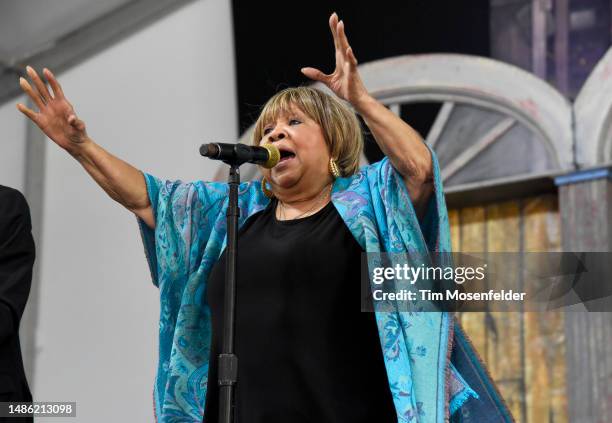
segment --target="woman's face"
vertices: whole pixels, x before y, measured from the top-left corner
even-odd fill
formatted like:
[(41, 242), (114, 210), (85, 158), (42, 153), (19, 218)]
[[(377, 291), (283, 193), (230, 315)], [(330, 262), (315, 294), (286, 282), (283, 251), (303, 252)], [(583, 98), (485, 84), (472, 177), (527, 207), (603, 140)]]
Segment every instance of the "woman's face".
[(294, 105), (289, 112), (279, 115), (276, 120), (267, 124), (263, 128), (263, 137), (259, 144), (272, 143), (280, 150), (281, 160), (273, 169), (262, 169), (262, 173), (270, 182), (273, 189), (284, 189), (297, 188), (302, 189), (313, 184), (319, 184), (323, 185), (329, 182), (330, 176), (328, 165), (330, 157), (322, 129), (318, 124)]

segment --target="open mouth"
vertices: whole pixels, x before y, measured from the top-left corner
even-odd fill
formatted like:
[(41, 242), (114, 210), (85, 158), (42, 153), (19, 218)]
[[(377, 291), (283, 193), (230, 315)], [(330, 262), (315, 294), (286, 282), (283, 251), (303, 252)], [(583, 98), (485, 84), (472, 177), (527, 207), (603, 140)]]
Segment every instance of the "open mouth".
[(295, 157), (295, 154), (289, 150), (279, 149), (280, 155), (280, 162), (282, 162), (288, 160), (289, 160)]

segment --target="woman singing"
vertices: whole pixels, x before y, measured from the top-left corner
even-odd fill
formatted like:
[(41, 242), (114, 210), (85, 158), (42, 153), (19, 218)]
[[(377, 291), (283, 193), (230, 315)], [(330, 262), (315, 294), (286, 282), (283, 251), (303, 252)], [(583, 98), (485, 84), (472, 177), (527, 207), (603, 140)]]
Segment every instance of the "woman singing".
[[(300, 422), (443, 422), (447, 421), (482, 422), (511, 421), (511, 417), (477, 357), (449, 313), (360, 312), (360, 253), (450, 251), (450, 233), (437, 159), (416, 131), (369, 95), (358, 74), (357, 61), (344, 32), (344, 25), (334, 13), (329, 22), (335, 45), (336, 69), (329, 75), (312, 68), (301, 69), (306, 76), (327, 85), (337, 97), (306, 87), (285, 89), (267, 101), (255, 125), (253, 144), (273, 143), (281, 152), (282, 160), (271, 170), (262, 169), (263, 179), (240, 184), (236, 339), (235, 350), (239, 360), (235, 400), (235, 421), (243, 423)], [(48, 137), (75, 158), (108, 194), (138, 217), (152, 276), (161, 293), (159, 362), (154, 392), (156, 417), (161, 422), (218, 422), (218, 361), (222, 331), (228, 189), (226, 183), (164, 181), (138, 170), (105, 151), (91, 139), (49, 69), (43, 71), (51, 91), (33, 69), (27, 68), (33, 86), (22, 78), (20, 84), (38, 108), (36, 112), (19, 103), (18, 109), (35, 122)], [(358, 168), (364, 141), (355, 112), (360, 114), (386, 157), (381, 162)]]

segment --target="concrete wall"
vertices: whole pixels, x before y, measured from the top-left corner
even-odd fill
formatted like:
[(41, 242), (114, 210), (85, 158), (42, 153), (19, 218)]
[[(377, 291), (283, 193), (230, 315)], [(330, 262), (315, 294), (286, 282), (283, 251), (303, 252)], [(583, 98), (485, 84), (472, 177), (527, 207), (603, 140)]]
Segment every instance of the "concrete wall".
[[(157, 361), (158, 291), (151, 283), (135, 217), (110, 199), (71, 157), (48, 140), (45, 164), (41, 238), (38, 242), (40, 284), (27, 312), (37, 311), (36, 328), (22, 328), (22, 337), (35, 336), (35, 343), (31, 384), (36, 401), (77, 401), (77, 418), (73, 421), (90, 423), (116, 421), (143, 422), (153, 420), (152, 391)], [(147, 172), (169, 179), (208, 179), (216, 168), (198, 155), (199, 144), (208, 140), (230, 140), (236, 138), (237, 121), (230, 4), (223, 0), (200, 0), (186, 6), (81, 64), (58, 76), (66, 94), (87, 126), (89, 134), (107, 150)], [(17, 115), (12, 102), (0, 107), (0, 183), (23, 188), (25, 121)], [(54, 422), (53, 418), (36, 420)]]

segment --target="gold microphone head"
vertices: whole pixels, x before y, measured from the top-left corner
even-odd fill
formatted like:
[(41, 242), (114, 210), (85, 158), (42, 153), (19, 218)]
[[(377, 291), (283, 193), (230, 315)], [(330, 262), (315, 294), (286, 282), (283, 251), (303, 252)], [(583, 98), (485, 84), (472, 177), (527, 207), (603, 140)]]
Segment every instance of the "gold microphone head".
[(264, 144), (260, 144), (260, 147), (267, 149), (269, 153), (269, 157), (267, 162), (261, 165), (263, 166), (263, 167), (268, 169), (272, 168), (277, 165), (280, 160), (280, 152), (278, 148), (274, 145), (270, 143), (266, 143)]

